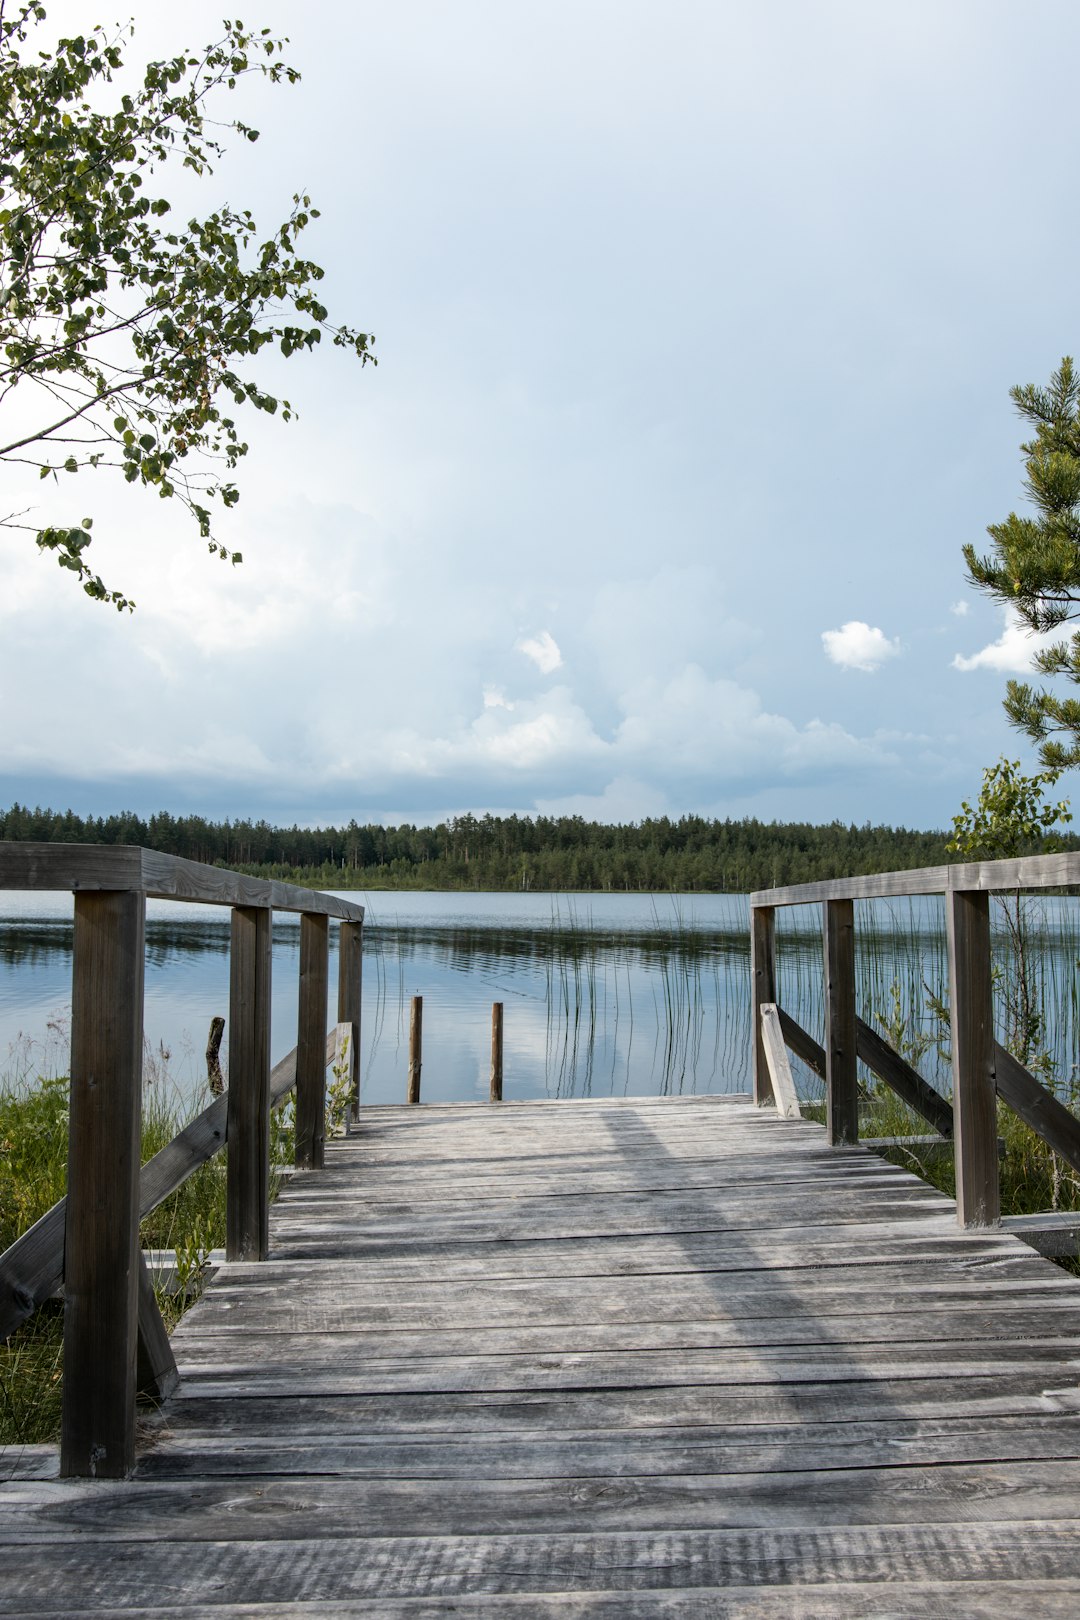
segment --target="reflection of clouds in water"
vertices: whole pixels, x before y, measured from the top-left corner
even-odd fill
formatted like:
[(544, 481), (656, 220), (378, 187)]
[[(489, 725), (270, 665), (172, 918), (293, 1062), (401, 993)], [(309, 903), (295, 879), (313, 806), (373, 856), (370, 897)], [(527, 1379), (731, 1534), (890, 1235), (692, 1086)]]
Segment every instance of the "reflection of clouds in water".
[[(361, 1092), (367, 1102), (403, 1101), (406, 1081), (408, 1009), (413, 994), (425, 996), (423, 1094), (428, 1101), (487, 1098), (492, 1001), (505, 1003), (505, 1097), (639, 1095), (747, 1089), (750, 1041), (746, 899), (739, 896), (580, 896), (394, 893), (374, 896), (365, 933)], [(150, 1048), (170, 1050), (172, 1075), (191, 1096), (205, 1086), (203, 1052), (211, 1017), (228, 1014), (228, 911), (156, 902), (148, 910), (145, 1031)], [(70, 1002), (71, 900), (70, 895), (3, 895), (0, 910), (0, 1063), (6, 1072), (54, 1072), (66, 1064), (48, 1022)], [(938, 994), (944, 983), (944, 930), (940, 898), (856, 909), (859, 1010), (870, 1020), (891, 1008), (894, 980), (918, 1030), (932, 1029), (926, 985)], [(1069, 990), (1080, 945), (1076, 903), (1045, 896), (1038, 901), (1039, 962), (1045, 988), (1051, 1047), (1067, 1075), (1075, 1042), (1076, 1013)], [(822, 966), (819, 908), (807, 907), (777, 914), (781, 1003), (818, 1039), (822, 1029)], [(281, 914), (275, 919), (272, 985), (272, 1055), (275, 1062), (296, 1042), (298, 919)], [(941, 1053), (931, 1051), (919, 1065), (930, 1083), (948, 1086)], [(336, 930), (332, 928), (328, 1024), (336, 1013)]]

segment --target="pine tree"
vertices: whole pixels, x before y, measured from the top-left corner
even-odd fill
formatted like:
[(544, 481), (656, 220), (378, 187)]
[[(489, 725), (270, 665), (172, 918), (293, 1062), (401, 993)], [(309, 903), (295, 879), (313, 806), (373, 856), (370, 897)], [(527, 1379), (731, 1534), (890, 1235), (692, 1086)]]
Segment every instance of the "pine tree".
[[(972, 584), (1013, 608), (1033, 633), (1053, 630), (1080, 616), (1080, 378), (1067, 355), (1045, 389), (1030, 385), (1015, 387), (1009, 392), (1021, 416), (1035, 427), (1035, 437), (1020, 447), (1026, 456), (1024, 488), (1034, 507), (1036, 516), (1009, 515), (1005, 522), (987, 527), (994, 544), (991, 556), (980, 556), (970, 544), (963, 549)], [(1054, 772), (1080, 762), (1080, 700), (1036, 689), (1029, 683), (1010, 680), (1003, 703), (1011, 723), (1039, 744), (1042, 763)], [(1036, 653), (1034, 666), (1045, 676), (1063, 676), (1080, 685), (1080, 631)]]

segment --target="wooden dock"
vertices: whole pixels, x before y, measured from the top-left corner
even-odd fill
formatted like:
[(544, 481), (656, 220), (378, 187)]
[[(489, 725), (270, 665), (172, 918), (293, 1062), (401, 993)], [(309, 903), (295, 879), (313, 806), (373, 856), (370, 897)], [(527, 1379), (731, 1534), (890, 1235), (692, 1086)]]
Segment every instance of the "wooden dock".
[(821, 1127), (737, 1100), (693, 1098), (366, 1108), (353, 1136), (327, 1144), (325, 1171), (296, 1176), (273, 1208), (269, 1261), (226, 1265), (173, 1337), (182, 1387), (142, 1428), (136, 1477), (119, 1482), (42, 1479), (9, 1451), (0, 1496), (0, 1612), (6, 1615), (443, 1616), (677, 1617), (1072, 1616), (1080, 1612), (1080, 1284), (1005, 1233), (957, 1229), (954, 1205), (863, 1147), (829, 1148)]

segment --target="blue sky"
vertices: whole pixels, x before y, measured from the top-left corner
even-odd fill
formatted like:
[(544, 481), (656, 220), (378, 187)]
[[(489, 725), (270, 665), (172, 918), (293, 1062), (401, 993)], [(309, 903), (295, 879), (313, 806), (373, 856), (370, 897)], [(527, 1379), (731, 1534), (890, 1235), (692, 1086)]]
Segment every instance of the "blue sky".
[[(1021, 503), (1020, 425), (1007, 395), (1012, 383), (1043, 380), (1076, 342), (1075, 63), (1080, 53), (1080, 12), (1064, 0), (1021, 8), (989, 0), (884, 7), (853, 3), (424, 3), (287, 6), (272, 0), (246, 19), (290, 34), (300, 87), (245, 89), (239, 110), (263, 131), (257, 146), (236, 145), (195, 205), (249, 203), (269, 230), (305, 188), (323, 211), (310, 236), (332, 313), (377, 335), (377, 371), (330, 350), (265, 370), (301, 413), (294, 425), (253, 419), (240, 505), (218, 530), (246, 559), (235, 571), (210, 560), (178, 511), (100, 478), (69, 497), (8, 476), (3, 499), (35, 505), (43, 522), (94, 515), (96, 566), (138, 600), (131, 618), (95, 606), (22, 536), (0, 533), (0, 800), (287, 819), (431, 820), (458, 811), (572, 812), (614, 820), (660, 813), (944, 825), (1000, 753), (1031, 759), (1000, 710), (1006, 676), (1024, 669), (1031, 646), (964, 583), (960, 547)], [(133, 59), (214, 37), (215, 8), (191, 4), (178, 24), (158, 6), (124, 0), (136, 23)], [(50, 22), (87, 24), (86, 7), (50, 6)]]

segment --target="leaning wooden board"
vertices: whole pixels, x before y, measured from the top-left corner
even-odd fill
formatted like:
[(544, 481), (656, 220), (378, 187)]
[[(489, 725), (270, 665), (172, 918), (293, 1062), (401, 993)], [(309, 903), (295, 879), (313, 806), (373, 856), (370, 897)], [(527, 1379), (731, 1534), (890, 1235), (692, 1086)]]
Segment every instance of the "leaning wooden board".
[(136, 1478), (119, 1486), (51, 1480), (48, 1456), (10, 1457), (0, 1493), (0, 1613), (15, 1615), (407, 1616), (770, 1617), (1073, 1615), (1080, 1611), (1080, 1285), (1007, 1233), (958, 1231), (950, 1203), (862, 1148), (827, 1149), (821, 1128), (734, 1100), (693, 1098), (365, 1109), (352, 1137), (326, 1145), (327, 1172), (294, 1177), (273, 1211), (270, 1261), (225, 1266), (172, 1339), (183, 1383), (159, 1414), (148, 1414)]

